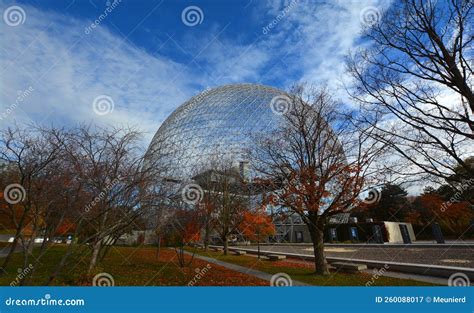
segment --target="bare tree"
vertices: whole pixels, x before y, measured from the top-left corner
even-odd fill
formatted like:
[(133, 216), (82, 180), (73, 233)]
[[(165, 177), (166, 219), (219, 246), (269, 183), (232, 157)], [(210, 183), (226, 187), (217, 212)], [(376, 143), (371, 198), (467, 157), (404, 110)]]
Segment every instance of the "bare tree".
[[(168, 244), (171, 244), (174, 248), (177, 255), (180, 267), (188, 266), (192, 264), (197, 247), (196, 242), (200, 240), (200, 235), (203, 224), (203, 217), (197, 205), (184, 205), (174, 209), (173, 216), (169, 221), (168, 228), (166, 234)], [(193, 245), (194, 249), (192, 253), (192, 257), (187, 263), (185, 259), (185, 247)]]
[(357, 203), (359, 195), (363, 189), (365, 180), (371, 172), (370, 166), (384, 146), (370, 140), (368, 133), (371, 129), (356, 128), (349, 116), (338, 110), (338, 103), (334, 102), (326, 89), (306, 89), (302, 87), (294, 87), (286, 98), (288, 112), (282, 116), (282, 126), (269, 136), (256, 138), (255, 149), (250, 152), (252, 163), (260, 176), (273, 191), (270, 200), (276, 207), (275, 211), (297, 213), (308, 227), (313, 244), (315, 272), (321, 275), (328, 274), (323, 245), (325, 221), (331, 215), (351, 209)]
[(205, 217), (205, 244), (209, 239), (209, 235), (214, 231), (218, 234), (224, 246), (224, 254), (228, 254), (228, 246), (231, 235), (235, 234), (243, 218), (243, 212), (248, 209), (250, 200), (248, 186), (244, 179), (232, 160), (227, 160), (223, 157), (211, 162), (210, 166), (206, 170), (195, 177), (196, 181), (203, 189), (203, 199), (201, 202), (201, 208)]
[[(74, 238), (59, 261), (54, 267), (46, 284), (50, 284), (61, 272), (74, 251), (88, 246), (92, 248), (89, 272), (93, 270), (98, 261), (102, 259), (108, 251), (107, 247), (114, 243), (122, 234), (137, 227), (135, 222), (143, 222), (141, 217), (153, 215), (153, 211), (162, 202), (163, 188), (157, 188), (155, 174), (160, 170), (152, 164), (143, 167), (144, 156), (140, 144), (140, 134), (132, 129), (124, 128), (96, 128), (83, 126), (69, 129), (18, 127), (4, 131), (0, 137), (1, 187), (4, 190), (0, 204), (3, 222), (7, 218), (15, 230), (15, 236), (7, 256), (2, 265), (4, 270), (10, 261), (12, 253), (21, 248), (24, 267), (34, 265), (29, 278), (22, 280), (21, 284), (28, 283), (52, 243), (52, 238), (58, 235), (73, 234)], [(37, 238), (43, 239), (38, 249), (34, 243)]]
[(358, 117), (372, 124), (377, 129), (371, 134), (375, 139), (389, 144), (395, 152), (412, 165), (408, 171), (398, 171), (402, 174), (419, 175), (437, 178), (440, 182), (450, 177), (458, 166), (465, 169), (466, 177), (456, 177), (461, 180), (473, 175), (473, 170), (464, 160), (473, 154), (474, 130), (473, 55), (474, 25), (472, 1), (458, 0), (443, 1), (419, 0), (395, 1), (384, 14), (381, 20), (364, 31), (364, 36), (368, 44), (348, 58), (348, 69), (356, 81), (355, 87), (350, 90), (350, 95), (361, 103), (363, 113)]
[(164, 234), (166, 234), (167, 228), (168, 225), (173, 216), (172, 209), (169, 205), (166, 200), (150, 205), (150, 210), (149, 210), (151, 214), (148, 216), (152, 222), (149, 229), (153, 229), (156, 237), (156, 249), (157, 247), (156, 254), (158, 258), (160, 256), (162, 239)]
[[(43, 239), (39, 248), (34, 251), (31, 249), (30, 253), (35, 255), (31, 260), (32, 269), (28, 277), (21, 283), (28, 284), (34, 276), (36, 271), (44, 261), (43, 259), (52, 244), (56, 242), (55, 237), (59, 237), (63, 243), (65, 235), (75, 234), (74, 239), (81, 229), (81, 217), (80, 213), (86, 204), (86, 198), (83, 190), (83, 186), (82, 182), (78, 180), (73, 169), (69, 165), (62, 154), (54, 169), (55, 175), (48, 177), (48, 180), (42, 181), (49, 191), (45, 196), (47, 200), (38, 203), (39, 210), (40, 214), (41, 226), (40, 232)], [(79, 248), (73, 240), (68, 240), (69, 244), (63, 256), (66, 261), (73, 249)], [(63, 265), (60, 260), (56, 265), (55, 271), (62, 268)]]
[(153, 202), (156, 190), (153, 185), (156, 181), (153, 175), (157, 169), (143, 166), (144, 157), (139, 146), (139, 133), (132, 129), (118, 128), (104, 129), (87, 127), (83, 126), (71, 132), (66, 145), (77, 176), (85, 184), (85, 188), (90, 196), (89, 204), (83, 208), (84, 228), (81, 235), (84, 242), (90, 243), (92, 250), (92, 254), (88, 270), (90, 273), (107, 250), (106, 246), (114, 243), (121, 235), (125, 233), (146, 210), (146, 205)]
[(211, 241), (211, 237), (215, 230), (218, 219), (217, 216), (217, 199), (218, 195), (215, 184), (217, 183), (216, 172), (219, 163), (217, 159), (211, 159), (206, 165), (195, 170), (194, 177), (197, 183), (202, 190), (201, 200), (197, 204), (203, 218), (203, 236), (202, 241), (204, 245), (204, 250), (207, 251)]
[(29, 257), (32, 251), (35, 239), (44, 223), (46, 216), (52, 214), (53, 208), (57, 208), (57, 197), (52, 197), (54, 186), (49, 183), (54, 180), (58, 179), (59, 175), (56, 170), (58, 166), (64, 138), (60, 130), (53, 129), (49, 132), (44, 132), (39, 129), (31, 127), (21, 128), (17, 126), (13, 128), (9, 128), (3, 132), (0, 138), (0, 160), (6, 165), (3, 169), (2, 176), (2, 188), (5, 192), (3, 196), (4, 205), (2, 214), (8, 215), (15, 228), (15, 234), (8, 253), (1, 266), (4, 271), (10, 261), (13, 252), (20, 246), (23, 254), (24, 268), (28, 265)]
[[(9, 186), (23, 180), (24, 188), (22, 184), (17, 190), (15, 205), (11, 203), (11, 195), (4, 194), (4, 199), (8, 204), (1, 207), (6, 209), (5, 215), (9, 216), (16, 228), (16, 235), (17, 241), (20, 245), (23, 257), (23, 268), (30, 267), (29, 276), (22, 279), (20, 285), (28, 284), (42, 262), (43, 257), (52, 243), (53, 236), (73, 233), (77, 235), (81, 225), (81, 215), (76, 213), (85, 207), (83, 184), (77, 178), (74, 168), (68, 159), (64, 144), (68, 133), (63, 129), (29, 127), (31, 126), (17, 127), (14, 130), (10, 129), (3, 133), (3, 139), (1, 145), (3, 162), (8, 165), (3, 168), (2, 175), (2, 186)], [(71, 243), (60, 261), (54, 269), (48, 284), (59, 274), (75, 245)], [(36, 239), (41, 239), (41, 245), (35, 244)], [(15, 239), (10, 251), (15, 251)], [(4, 264), (4, 269), (9, 261), (8, 257)]]

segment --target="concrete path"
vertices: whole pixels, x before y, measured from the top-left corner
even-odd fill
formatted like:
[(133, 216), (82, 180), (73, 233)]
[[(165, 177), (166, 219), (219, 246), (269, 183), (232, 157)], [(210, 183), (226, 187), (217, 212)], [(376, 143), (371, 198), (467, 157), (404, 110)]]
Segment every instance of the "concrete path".
[[(448, 278), (437, 277), (410, 273), (405, 273), (389, 271), (385, 271), (382, 276), (396, 278), (413, 280), (430, 283), (441, 285), (448, 285)], [(289, 262), (300, 263), (307, 263), (307, 261), (298, 260), (296, 259), (289, 258), (285, 260)], [(369, 269), (361, 271), (370, 275), (374, 275), (374, 269)], [(248, 254), (245, 256), (253, 257), (257, 258), (257, 255), (253, 254)]]
[[(426, 247), (418, 245), (408, 245), (405, 247), (390, 245), (376, 245), (372, 246), (364, 245), (325, 245), (325, 253), (328, 258), (362, 259), (367, 260), (383, 262), (411, 263), (429, 266), (433, 265), (466, 268), (474, 269), (474, 247), (462, 246), (438, 245), (434, 247)], [(267, 245), (261, 248), (261, 250), (282, 253), (286, 253), (313, 256), (313, 248), (306, 246), (287, 245), (283, 246), (279, 245)], [(257, 250), (257, 246), (253, 245), (247, 246), (234, 246), (236, 248)]]
[[(0, 258), (6, 257), (7, 256), (10, 249), (10, 246), (8, 246), (6, 247), (0, 248)], [(21, 246), (17, 246), (15, 249), (14, 253), (17, 253), (21, 251)]]
[[(369, 269), (379, 269), (383, 267), (389, 267), (392, 272), (408, 274), (414, 274), (423, 276), (447, 278), (456, 273), (463, 273), (473, 280), (474, 280), (474, 268), (470, 267), (449, 266), (417, 263), (410, 263), (387, 261), (383, 261), (367, 259), (361, 259), (342, 257), (335, 257), (327, 255), (326, 259), (328, 263), (339, 262), (346, 262), (362, 264), (366, 264)], [(292, 258), (309, 261), (313, 260), (315, 257), (307, 253), (302, 254), (276, 251), (273, 246), (266, 246), (261, 252), (262, 254), (269, 253), (279, 255), (283, 255), (288, 258)], [(249, 254), (256, 254), (258, 250), (240, 247), (231, 247), (230, 250), (240, 250), (245, 251)], [(222, 247), (220, 246), (209, 246), (212, 247)]]
[[(382, 276), (396, 278), (413, 280), (430, 283), (441, 285), (448, 286), (448, 279), (446, 278), (437, 277), (429, 276), (414, 274), (403, 273), (390, 271), (385, 271)], [(365, 270), (366, 273), (373, 275), (373, 270)]]
[[(196, 254), (195, 253), (194, 258), (195, 258), (227, 268), (231, 270), (245, 274), (251, 275), (263, 280), (271, 281), (273, 275), (263, 272), (249, 268), (230, 263), (207, 257)], [(292, 286), (309, 286), (311, 285), (292, 279)], [(192, 253), (185, 251), (185, 254), (192, 255)]]

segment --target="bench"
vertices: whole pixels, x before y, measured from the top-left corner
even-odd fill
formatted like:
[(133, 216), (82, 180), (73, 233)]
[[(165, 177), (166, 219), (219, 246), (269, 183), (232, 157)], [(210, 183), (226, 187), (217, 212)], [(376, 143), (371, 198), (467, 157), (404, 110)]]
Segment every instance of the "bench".
[(240, 255), (246, 255), (246, 251), (237, 250), (233, 250), (232, 253), (239, 256)]
[(366, 270), (367, 268), (368, 267), (364, 264), (360, 264), (344, 262), (334, 262), (336, 263), (331, 263), (331, 267), (332, 266), (337, 269), (347, 272), (358, 272), (362, 270)]
[(267, 260), (274, 261), (282, 260), (286, 259), (286, 256), (282, 255), (269, 254), (265, 256), (269, 259)]

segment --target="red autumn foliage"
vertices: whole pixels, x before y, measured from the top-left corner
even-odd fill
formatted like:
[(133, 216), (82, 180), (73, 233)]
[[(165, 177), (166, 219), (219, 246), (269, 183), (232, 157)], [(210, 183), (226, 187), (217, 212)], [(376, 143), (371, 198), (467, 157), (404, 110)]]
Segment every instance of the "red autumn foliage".
[(421, 205), (424, 210), (423, 212), (413, 211), (408, 214), (407, 221), (416, 224), (427, 224), (431, 223), (433, 219), (443, 227), (449, 230), (462, 229), (466, 229), (469, 225), (470, 221), (474, 218), (474, 214), (470, 203), (466, 201), (458, 202), (450, 202), (444, 201), (438, 194), (424, 194), (420, 196)]
[(327, 167), (324, 175), (318, 175), (318, 170), (310, 167), (302, 167), (290, 173), (290, 177), (282, 193), (277, 197), (270, 198), (274, 204), (278, 204), (290, 207), (296, 212), (300, 214), (304, 214), (304, 212), (313, 212), (317, 214), (323, 211), (323, 215), (333, 214), (342, 211), (359, 202), (358, 196), (363, 186), (364, 178), (360, 175), (361, 169), (359, 165), (349, 165), (342, 163), (335, 163)]
[(195, 209), (177, 209), (170, 225), (169, 229), (166, 233), (165, 238), (165, 242), (170, 245), (179, 246), (183, 246), (200, 240), (200, 236), (202, 225), (201, 221), (202, 221), (201, 215), (199, 210)]
[(271, 235), (275, 235), (275, 227), (270, 216), (262, 209), (259, 209), (253, 212), (251, 211), (247, 211), (243, 213), (243, 219), (240, 225), (239, 224), (239, 229), (246, 238), (250, 240), (259, 242), (263, 241)]
[(72, 220), (66, 219), (62, 221), (62, 222), (57, 228), (54, 234), (56, 236), (64, 236), (75, 232), (76, 224), (71, 221)]

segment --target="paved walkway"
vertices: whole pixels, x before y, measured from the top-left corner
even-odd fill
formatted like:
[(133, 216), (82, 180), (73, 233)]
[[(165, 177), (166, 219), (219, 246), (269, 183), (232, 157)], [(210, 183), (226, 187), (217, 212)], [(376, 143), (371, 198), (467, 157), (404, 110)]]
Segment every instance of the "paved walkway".
[[(448, 279), (446, 278), (436, 277), (432, 276), (415, 274), (411, 273), (405, 273), (389, 271), (385, 271), (382, 276), (396, 278), (413, 280), (430, 283), (442, 285), (448, 285)], [(287, 262), (300, 263), (308, 263), (308, 261), (304, 261), (290, 258), (286, 260)], [(361, 271), (370, 275), (374, 275), (374, 269), (369, 269)], [(251, 254), (247, 254), (247, 256), (252, 257), (257, 257), (257, 255)]]
[[(448, 286), (448, 279), (446, 278), (436, 277), (423, 275), (413, 274), (404, 273), (389, 271), (383, 272), (383, 276), (388, 277), (413, 280), (430, 283), (446, 286)], [(374, 274), (373, 270), (366, 270), (363, 272), (365, 272), (372, 275)]]
[[(249, 268), (230, 263), (207, 257), (201, 255), (195, 254), (194, 257), (195, 258), (203, 260), (229, 269), (238, 272), (245, 274), (251, 275), (256, 277), (270, 282), (273, 275), (263, 272)], [(308, 284), (292, 279), (292, 286), (309, 286)], [(192, 255), (192, 253), (185, 251), (185, 254)]]
[[(7, 247), (0, 248), (0, 258), (6, 257), (7, 256), (10, 249), (10, 246), (5, 246)], [(21, 250), (21, 246), (16, 245), (18, 246), (15, 249), (14, 253), (20, 252)]]
[[(335, 257), (351, 259), (360, 259), (384, 262), (413, 263), (417, 264), (474, 268), (474, 249), (467, 246), (463, 247), (446, 245), (439, 245), (434, 248), (417, 247), (416, 245), (412, 245), (407, 248), (403, 247), (389, 247), (385, 245), (373, 246), (375, 247), (349, 245), (345, 246), (340, 245), (336, 246), (325, 246), (326, 257)], [(271, 252), (290, 253), (313, 256), (313, 248), (308, 246), (298, 245), (266, 245), (260, 250)], [(253, 245), (247, 246), (236, 246), (236, 248), (249, 249), (257, 250), (257, 246)]]

